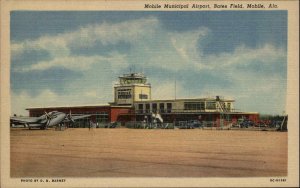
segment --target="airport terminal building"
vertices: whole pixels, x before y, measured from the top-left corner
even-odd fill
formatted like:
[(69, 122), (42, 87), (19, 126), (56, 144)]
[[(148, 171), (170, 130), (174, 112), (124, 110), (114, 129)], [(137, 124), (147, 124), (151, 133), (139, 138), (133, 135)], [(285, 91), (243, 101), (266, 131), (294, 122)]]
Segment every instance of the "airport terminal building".
[(79, 121), (78, 124), (82, 127), (86, 127), (89, 121), (92, 121), (96, 123), (103, 123), (118, 122), (123, 125), (127, 122), (134, 121), (143, 121), (146, 119), (150, 119), (153, 114), (159, 114), (162, 118), (164, 122), (171, 123), (181, 121), (196, 120), (208, 122), (213, 122), (213, 126), (217, 127), (222, 125), (226, 122), (236, 122), (241, 118), (250, 120), (256, 123), (259, 119), (259, 114), (256, 112), (246, 112), (236, 111), (234, 108), (234, 99), (225, 99), (218, 96), (214, 97), (200, 98), (170, 99), (166, 100), (153, 100), (151, 94), (151, 84), (147, 82), (147, 79), (145, 75), (141, 73), (131, 73), (129, 74), (125, 74), (119, 77), (119, 83), (114, 86), (114, 102), (106, 104), (99, 104), (75, 106), (65, 106), (28, 108), (30, 117), (36, 117), (41, 115), (45, 112), (58, 111), (75, 114), (88, 114), (92, 116), (90, 117)]

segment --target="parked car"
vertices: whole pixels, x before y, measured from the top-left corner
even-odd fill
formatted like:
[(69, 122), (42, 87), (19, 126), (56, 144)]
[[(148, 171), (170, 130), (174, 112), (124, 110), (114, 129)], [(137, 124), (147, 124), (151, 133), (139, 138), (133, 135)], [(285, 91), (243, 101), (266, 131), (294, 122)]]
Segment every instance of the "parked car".
[(254, 126), (254, 122), (250, 120), (244, 119), (246, 120), (244, 120), (240, 123), (240, 127), (242, 128), (246, 128)]
[(198, 120), (191, 120), (187, 122), (188, 126), (192, 128), (198, 128), (202, 127), (202, 125), (200, 121)]

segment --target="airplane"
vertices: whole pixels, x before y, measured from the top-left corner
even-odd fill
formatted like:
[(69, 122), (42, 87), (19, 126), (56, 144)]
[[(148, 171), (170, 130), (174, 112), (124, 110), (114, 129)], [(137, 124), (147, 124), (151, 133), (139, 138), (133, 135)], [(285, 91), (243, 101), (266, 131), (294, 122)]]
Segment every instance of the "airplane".
[(21, 124), (25, 126), (23, 127), (28, 127), (29, 129), (34, 128), (39, 128), (43, 130), (49, 128), (47, 127), (52, 127), (56, 125), (59, 125), (66, 122), (75, 122), (75, 120), (84, 118), (92, 116), (90, 115), (76, 115), (72, 116), (70, 111), (69, 115), (63, 112), (53, 111), (48, 113), (46, 111), (45, 114), (39, 117), (12, 117), (10, 118), (11, 124), (19, 125)]
[(158, 113), (154, 114), (153, 112), (152, 114), (152, 118), (155, 119), (159, 120), (160, 123), (163, 123), (163, 120), (160, 114)]

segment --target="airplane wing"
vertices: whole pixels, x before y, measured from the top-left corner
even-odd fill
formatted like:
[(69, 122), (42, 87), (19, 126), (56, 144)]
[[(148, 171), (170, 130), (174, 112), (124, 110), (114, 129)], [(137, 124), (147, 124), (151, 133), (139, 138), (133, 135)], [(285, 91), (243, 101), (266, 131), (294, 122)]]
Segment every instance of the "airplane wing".
[(92, 116), (90, 115), (72, 115), (71, 118), (67, 117), (64, 121), (65, 122), (75, 121), (76, 120), (81, 119)]
[(92, 116), (90, 115), (76, 115), (74, 116), (73, 114), (72, 119), (74, 120), (81, 119)]
[(20, 123), (20, 124), (29, 123), (36, 123), (41, 119), (39, 119), (36, 117), (12, 117), (9, 119), (13, 122)]

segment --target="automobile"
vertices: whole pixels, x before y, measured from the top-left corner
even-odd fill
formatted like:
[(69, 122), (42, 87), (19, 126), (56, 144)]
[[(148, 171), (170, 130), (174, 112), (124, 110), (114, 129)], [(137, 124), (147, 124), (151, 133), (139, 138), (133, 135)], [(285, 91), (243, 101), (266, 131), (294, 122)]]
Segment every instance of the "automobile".
[(202, 124), (203, 127), (215, 127), (216, 126), (216, 122), (212, 121), (203, 121)]
[(243, 128), (247, 128), (253, 126), (254, 126), (254, 122), (250, 120), (244, 119), (246, 120), (244, 120), (240, 123), (240, 127)]
[(103, 127), (106, 128), (116, 128), (118, 124), (117, 122), (112, 122), (107, 124)]
[(202, 126), (201, 122), (198, 120), (191, 120), (187, 122), (188, 127), (195, 128), (201, 128)]
[(270, 125), (270, 127), (274, 127), (279, 128), (281, 126), (282, 122), (283, 121), (277, 120), (273, 120)]
[(187, 121), (179, 121), (178, 124), (179, 124), (178, 128), (181, 129), (194, 129), (194, 128), (193, 124), (192, 124)]
[(258, 121), (257, 124), (253, 125), (256, 127), (267, 127), (267, 125), (265, 121)]

